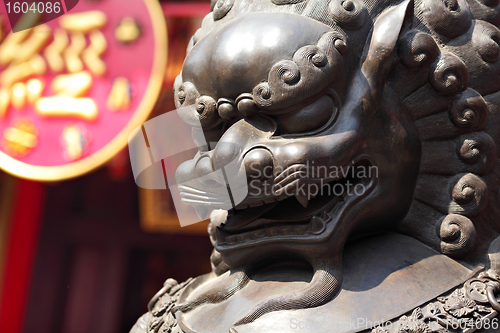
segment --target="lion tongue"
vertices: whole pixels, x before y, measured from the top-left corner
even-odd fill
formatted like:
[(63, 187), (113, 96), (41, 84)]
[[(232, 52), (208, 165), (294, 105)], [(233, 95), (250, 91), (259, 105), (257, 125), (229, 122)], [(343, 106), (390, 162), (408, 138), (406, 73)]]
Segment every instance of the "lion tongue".
[(278, 205), (278, 202), (273, 203), (262, 206), (252, 208), (248, 208), (243, 210), (235, 210), (233, 215), (228, 216), (227, 220), (224, 224), (225, 230), (232, 232), (236, 231), (249, 224), (262, 215), (270, 210), (274, 208)]

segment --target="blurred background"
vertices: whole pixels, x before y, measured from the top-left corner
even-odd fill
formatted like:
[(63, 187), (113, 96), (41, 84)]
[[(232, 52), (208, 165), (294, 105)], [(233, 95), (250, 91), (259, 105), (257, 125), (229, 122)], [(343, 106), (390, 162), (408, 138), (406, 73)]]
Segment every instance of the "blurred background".
[[(124, 149), (103, 166), (92, 172), (70, 180), (43, 183), (20, 179), (0, 171), (0, 333), (26, 333), (109, 333), (128, 332), (135, 322), (147, 309), (148, 300), (162, 287), (164, 281), (170, 277), (181, 281), (210, 271), (209, 257), (212, 249), (206, 230), (207, 221), (184, 228), (180, 227), (168, 190), (145, 190), (137, 187), (131, 170), (128, 150)], [(162, 91), (150, 118), (174, 109), (172, 90), (173, 81), (180, 71), (189, 39), (199, 27), (202, 19), (210, 10), (210, 2), (182, 1), (160, 1), (167, 24), (168, 38), (168, 60)]]

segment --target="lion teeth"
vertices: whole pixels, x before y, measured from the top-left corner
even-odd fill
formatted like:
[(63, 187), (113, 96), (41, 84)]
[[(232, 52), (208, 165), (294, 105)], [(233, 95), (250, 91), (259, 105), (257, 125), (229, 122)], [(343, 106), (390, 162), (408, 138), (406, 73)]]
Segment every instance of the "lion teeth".
[[(271, 228), (254, 230), (255, 231), (250, 231), (239, 234), (232, 234), (220, 227), (216, 227), (216, 232), (217, 244), (223, 246), (247, 243), (266, 239), (267, 238), (283, 238), (292, 236), (301, 236), (311, 231), (311, 225), (283, 225)], [(315, 217), (319, 220), (321, 218)]]
[(233, 235), (229, 236), (226, 237), (226, 242), (230, 245), (235, 244), (237, 241), (237, 236)]
[(195, 209), (196, 213), (200, 219), (205, 220), (207, 216), (209, 210), (207, 208), (203, 207), (196, 207)]
[(277, 200), (277, 198), (271, 197), (266, 199), (265, 198), (264, 203), (268, 204), (271, 203), (278, 201)]
[(307, 195), (298, 193), (295, 196), (299, 203), (305, 208), (307, 208), (309, 201)]
[(284, 227), (279, 227), (279, 233), (284, 236), (288, 236), (287, 235), (291, 234), (292, 230), (291, 226), (286, 226)]
[(256, 239), (263, 238), (267, 235), (266, 234), (264, 230), (257, 230), (253, 232), (252, 233), (252, 238)]
[(305, 233), (307, 230), (308, 226), (294, 226), (293, 229), (293, 233), (296, 235), (301, 235), (305, 234)]
[(248, 203), (249, 206), (253, 208), (254, 207), (258, 207), (263, 205), (265, 203), (261, 201), (255, 201), (257, 202), (252, 202)]
[(277, 200), (278, 201), (282, 201), (289, 198), (289, 197), (285, 195), (282, 195), (278, 197)]
[(313, 216), (310, 221), (309, 228), (308, 230), (313, 234), (317, 234), (321, 233), (324, 229), (326, 225), (326, 222), (321, 218), (317, 216)]
[(279, 231), (278, 228), (272, 228), (270, 229), (266, 229), (265, 231), (267, 236), (274, 237), (275, 237), (279, 235)]
[(216, 227), (216, 237), (218, 241), (224, 241), (226, 237), (230, 235), (229, 233), (220, 227)]

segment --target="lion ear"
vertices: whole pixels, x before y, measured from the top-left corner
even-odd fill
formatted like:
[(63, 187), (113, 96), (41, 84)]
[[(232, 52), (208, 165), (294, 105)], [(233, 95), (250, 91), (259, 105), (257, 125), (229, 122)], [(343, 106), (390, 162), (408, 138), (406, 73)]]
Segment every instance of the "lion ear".
[(381, 13), (381, 15), (375, 20), (370, 47), (370, 51), (378, 49), (381, 50), (394, 49), (401, 33), (410, 25), (413, 18), (414, 4), (414, 0), (405, 0), (398, 5), (390, 8)]
[(386, 10), (376, 19), (372, 32), (371, 38), (363, 65), (363, 72), (370, 77), (379, 81), (387, 75), (391, 67), (397, 43), (399, 38), (411, 24), (414, 14), (414, 0), (404, 0), (398, 5), (391, 7)]

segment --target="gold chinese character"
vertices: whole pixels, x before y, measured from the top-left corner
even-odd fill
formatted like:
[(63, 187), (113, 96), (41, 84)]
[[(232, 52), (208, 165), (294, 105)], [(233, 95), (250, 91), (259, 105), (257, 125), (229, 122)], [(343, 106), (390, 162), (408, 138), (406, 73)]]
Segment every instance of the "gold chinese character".
[(66, 65), (68, 72), (72, 73), (79, 72), (83, 70), (83, 64), (80, 58), (81, 53), (82, 53), (86, 46), (86, 42), (85, 37), (83, 33), (78, 32), (71, 34), (71, 43), (68, 48), (64, 52), (64, 57)]
[(110, 111), (123, 110), (127, 109), (130, 105), (131, 101), (130, 83), (128, 79), (123, 77), (117, 77), (114, 81), (109, 95), (107, 101), (107, 106)]
[(14, 84), (13, 88), (12, 89), (12, 105), (17, 109), (21, 109), (24, 107), (26, 99), (26, 85), (23, 83), (17, 82), (19, 83)]
[(106, 40), (104, 36), (100, 31), (96, 30), (91, 33), (89, 37), (90, 41), (90, 46), (83, 51), (83, 60), (87, 68), (94, 74), (98, 76), (101, 76), (105, 74), (106, 68), (104, 61), (99, 57), (104, 53), (107, 48), (107, 44)]
[(69, 160), (76, 160), (81, 158), (85, 150), (88, 145), (88, 139), (86, 133), (86, 131), (77, 125), (69, 125), (64, 128), (61, 136), (64, 148), (64, 157)]
[(44, 52), (45, 57), (49, 65), (50, 69), (54, 72), (59, 73), (63, 71), (65, 64), (62, 55), (63, 52), (66, 48), (69, 42), (68, 36), (65, 30), (59, 28), (55, 29), (53, 42), (48, 46), (46, 48)]
[(129, 43), (133, 42), (139, 38), (141, 34), (141, 30), (136, 20), (130, 17), (126, 17), (121, 20), (119, 24), (115, 30), (115, 38), (119, 41), (123, 43)]
[[(100, 30), (107, 22), (107, 17), (103, 12), (97, 11), (91, 11), (75, 14), (67, 14), (62, 17), (59, 22), (61, 27), (71, 32), (71, 44), (64, 52), (64, 59), (69, 72), (74, 73), (83, 70), (83, 62), (88, 70), (95, 75), (100, 76), (104, 75), (106, 71), (105, 63), (100, 58), (107, 48), (107, 43), (105, 38)], [(89, 35), (90, 45), (86, 48), (85, 34)], [(61, 46), (63, 41), (61, 36)]]
[(34, 104), (40, 97), (42, 93), (44, 86), (41, 80), (37, 79), (31, 79), (26, 83), (27, 97), (28, 101), (30, 104)]
[(23, 156), (30, 152), (33, 148), (37, 146), (38, 142), (38, 131), (32, 121), (26, 118), (22, 118), (16, 120), (11, 127), (9, 127), (4, 130), (2, 143), (7, 152), (15, 156)]
[[(0, 45), (0, 66), (7, 66), (0, 74), (0, 118), (4, 117), (10, 105), (17, 109), (22, 109), (27, 102), (35, 106), (35, 111), (40, 115), (46, 117), (75, 117), (87, 120), (95, 120), (98, 114), (97, 104), (90, 98), (84, 97), (92, 83), (91, 73), (98, 76), (104, 75), (107, 67), (101, 57), (107, 48), (107, 42), (103, 33), (99, 31), (107, 22), (107, 16), (101, 11), (91, 11), (81, 13), (64, 15), (59, 21), (61, 28), (56, 28), (52, 34), (50, 28), (46, 25), (41, 25), (31, 29), (9, 34)], [(48, 97), (41, 97), (44, 87), (42, 81), (33, 77), (44, 75), (48, 68), (55, 73), (61, 73), (66, 69), (70, 74), (57, 76), (50, 86), (56, 95)], [(129, 103), (121, 96), (118, 109), (124, 108)], [(22, 20), (37, 20), (37, 17), (23, 17)], [(53, 41), (48, 44), (53, 34)], [(41, 51), (46, 59), (41, 56)], [(86, 36), (89, 41), (88, 46)]]
[(61, 27), (69, 31), (74, 32), (86, 33), (103, 28), (107, 22), (107, 18), (106, 14), (100, 11), (89, 11), (73, 14), (66, 14), (62, 16), (59, 22)]
[(43, 75), (46, 70), (45, 61), (38, 54), (50, 37), (49, 33), (50, 29), (47, 25), (42, 25), (31, 29), (16, 33), (11, 33), (6, 37), (4, 41), (0, 46), (0, 65), (9, 66), (0, 74), (0, 83), (2, 87), (9, 88), (15, 83), (20, 82), (33, 75)]
[[(49, 26), (44, 24), (34, 28), (15, 33), (9, 33), (0, 45), (0, 65), (8, 67), (0, 73), (0, 119), (7, 113), (9, 105), (13, 104), (14, 107), (21, 108), (25, 105), (26, 91), (23, 80), (24, 81), (33, 76), (46, 74), (46, 64), (43, 58), (38, 54), (43, 48), (48, 41), (51, 35)], [(36, 19), (36, 17), (27, 17), (31, 20)], [(25, 19), (24, 15), (21, 20)]]
[(35, 105), (35, 111), (40, 115), (46, 117), (75, 117), (90, 121), (96, 119), (98, 114), (98, 109), (96, 103), (90, 98), (81, 97), (86, 94), (92, 84), (92, 77), (89, 72), (84, 71), (79, 73), (58, 76), (52, 81), (51, 88), (56, 94), (55, 96), (39, 98)]

